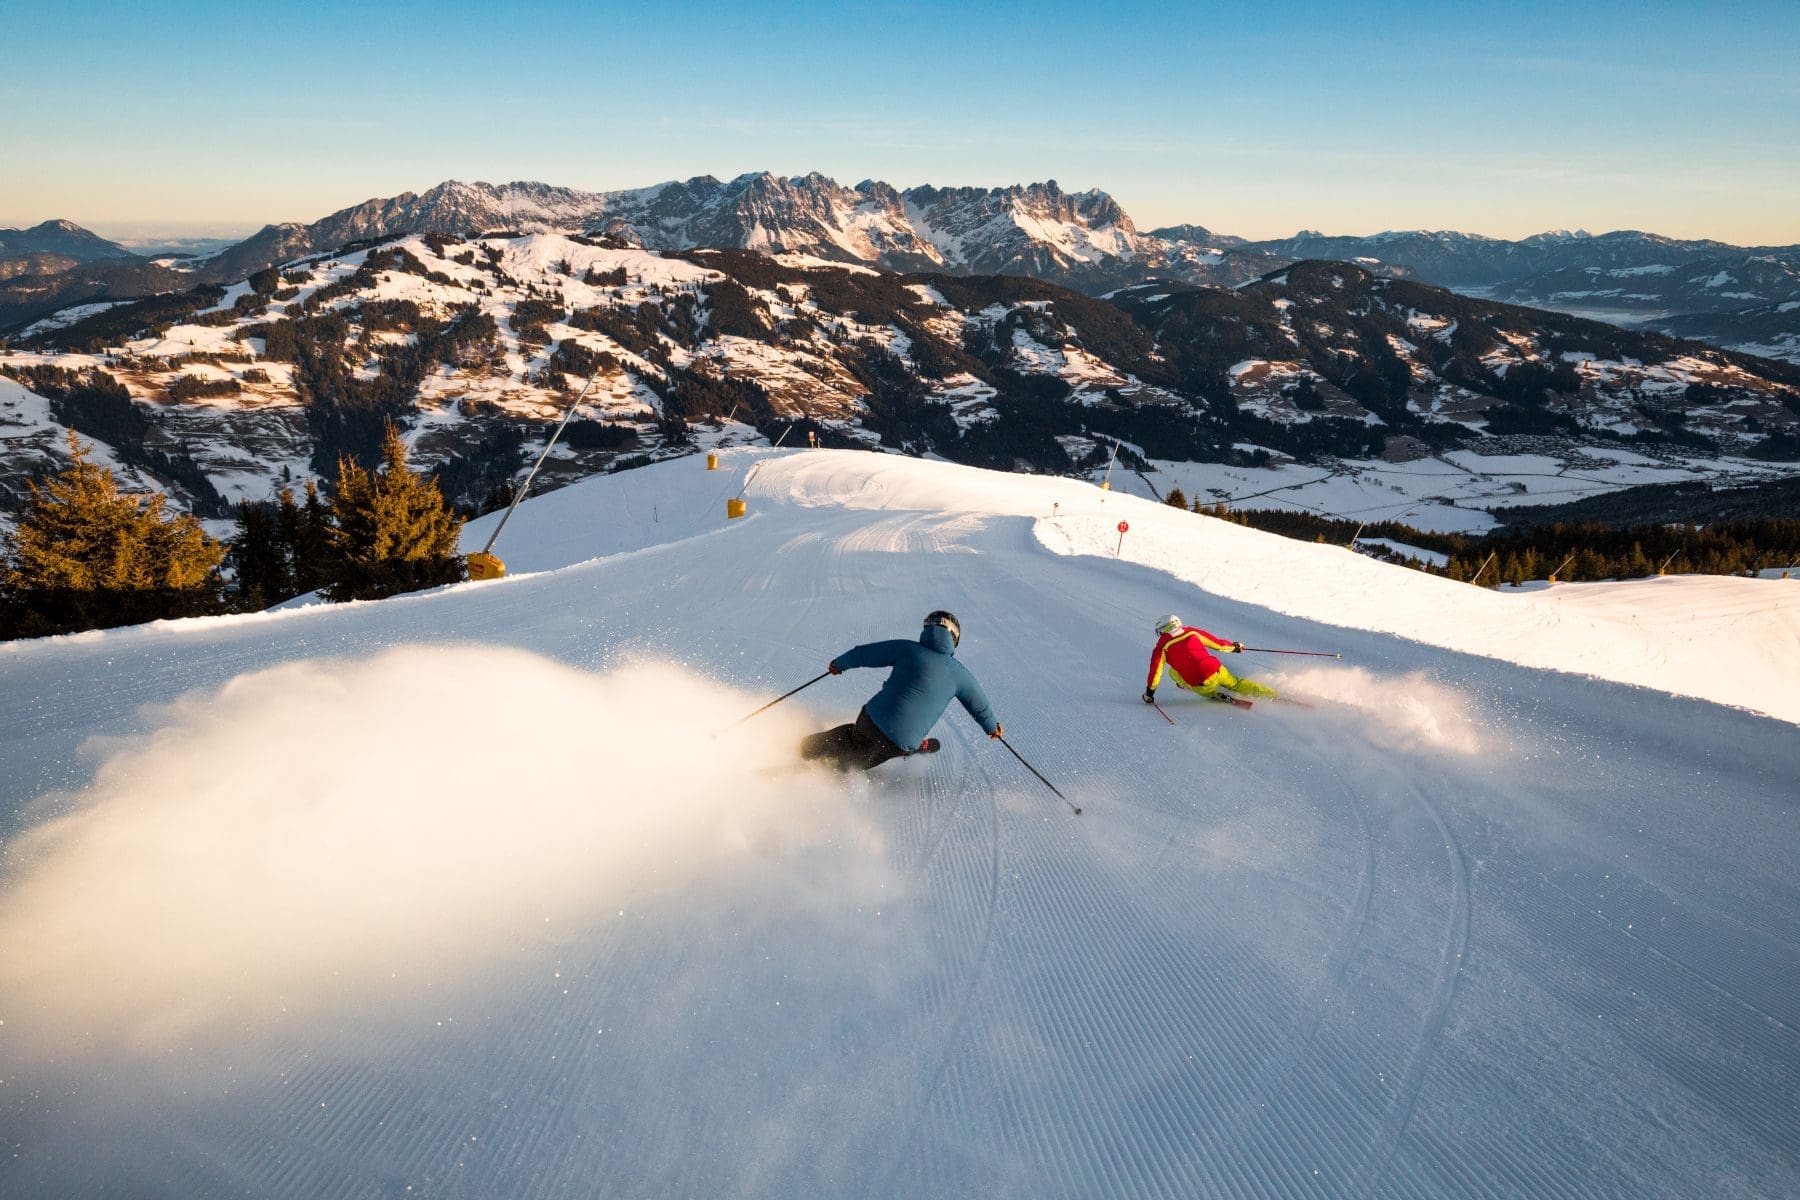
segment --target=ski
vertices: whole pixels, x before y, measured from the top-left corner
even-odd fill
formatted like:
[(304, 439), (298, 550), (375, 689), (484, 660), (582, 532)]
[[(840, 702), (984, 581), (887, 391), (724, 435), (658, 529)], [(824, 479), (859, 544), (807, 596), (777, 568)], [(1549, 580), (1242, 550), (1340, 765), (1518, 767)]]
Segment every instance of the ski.
[(1245, 709), (1250, 709), (1254, 706), (1252, 701), (1220, 693), (1214, 693), (1210, 699)]

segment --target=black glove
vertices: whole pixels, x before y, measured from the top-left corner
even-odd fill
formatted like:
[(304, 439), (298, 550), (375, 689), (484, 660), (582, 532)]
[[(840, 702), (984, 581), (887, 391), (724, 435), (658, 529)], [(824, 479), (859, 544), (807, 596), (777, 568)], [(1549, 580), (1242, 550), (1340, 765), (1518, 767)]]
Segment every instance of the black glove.
[(1153, 704), (1155, 701), (1155, 693), (1153, 688), (1146, 688), (1142, 696), (1143, 702), (1147, 704)]
[(1231, 647), (1231, 651), (1234, 653), (1242, 653), (1244, 650), (1244, 645), (1240, 642), (1234, 642)]

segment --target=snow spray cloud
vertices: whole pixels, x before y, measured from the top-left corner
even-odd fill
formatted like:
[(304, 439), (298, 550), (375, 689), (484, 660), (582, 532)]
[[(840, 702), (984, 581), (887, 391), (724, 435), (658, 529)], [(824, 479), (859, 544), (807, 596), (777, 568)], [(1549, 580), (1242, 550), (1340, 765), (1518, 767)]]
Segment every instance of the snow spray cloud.
[(277, 1031), (315, 1011), (368, 1013), (432, 987), (478, 981), (497, 955), (565, 934), (648, 893), (729, 881), (734, 870), (816, 877), (780, 861), (833, 842), (853, 851), (829, 857), (854, 879), (812, 880), (830, 899), (794, 886), (794, 904), (841, 904), (891, 882), (869, 831), (836, 788), (811, 771), (773, 776), (756, 771), (801, 735), (796, 713), (772, 709), (743, 737), (711, 738), (758, 701), (667, 666), (641, 665), (596, 677), (517, 650), (398, 648), (366, 661), (306, 661), (236, 678), (215, 694), (189, 696), (169, 707), (157, 731), (113, 745), (77, 811), (35, 828), (11, 845), (0, 891), (0, 1017), (12, 1048), (43, 1053), (130, 1050)]
[(1359, 710), (1364, 714), (1371, 739), (1394, 749), (1436, 749), (1476, 755), (1485, 747), (1475, 705), (1461, 692), (1442, 686), (1418, 671), (1399, 679), (1376, 676), (1363, 669), (1336, 666), (1283, 672), (1270, 680), (1281, 690)]

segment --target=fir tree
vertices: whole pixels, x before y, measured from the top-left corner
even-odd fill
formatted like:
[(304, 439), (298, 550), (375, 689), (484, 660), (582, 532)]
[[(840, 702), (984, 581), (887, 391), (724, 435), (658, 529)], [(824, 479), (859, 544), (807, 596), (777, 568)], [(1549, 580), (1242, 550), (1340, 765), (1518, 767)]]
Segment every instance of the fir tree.
[(284, 489), (277, 510), (277, 520), (284, 543), (289, 549), (295, 595), (322, 590), (333, 578), (335, 551), (331, 537), (331, 510), (320, 494), (316, 483), (309, 480), (305, 486), (305, 502), (297, 505), (290, 491)]
[(346, 457), (340, 459), (336, 489), (331, 506), (330, 543), (333, 549), (332, 578), (323, 591), (332, 600), (372, 599), (463, 580), (465, 566), (458, 547), (462, 519), (445, 502), (436, 484), (407, 467), (407, 450), (397, 428), (389, 422), (383, 444), (384, 466), (372, 473)]
[(1175, 487), (1170, 490), (1165, 499), (1165, 503), (1170, 506), (1184, 510), (1188, 509), (1188, 500), (1184, 492), (1179, 487)]
[(0, 631), (7, 636), (35, 636), (222, 611), (218, 570), (225, 550), (206, 535), (196, 518), (189, 514), (165, 515), (166, 496), (120, 494), (113, 473), (86, 460), (91, 449), (71, 430), (68, 435), (71, 466), (48, 480), (28, 483), (28, 498), (15, 531), (6, 537), (0, 562)]
[(238, 504), (239, 531), (231, 544), (239, 606), (249, 609), (261, 609), (295, 595), (290, 551), (283, 541), (276, 512), (271, 504), (245, 500)]

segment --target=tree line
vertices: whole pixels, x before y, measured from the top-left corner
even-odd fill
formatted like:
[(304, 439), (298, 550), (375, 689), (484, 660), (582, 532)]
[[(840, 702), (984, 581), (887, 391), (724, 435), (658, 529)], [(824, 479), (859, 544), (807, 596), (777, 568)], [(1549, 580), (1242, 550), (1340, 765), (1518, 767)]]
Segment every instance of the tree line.
[[(1457, 580), (1487, 585), (1514, 584), (1549, 578), (1572, 582), (1643, 578), (1660, 573), (1738, 575), (1800, 565), (1800, 518), (1744, 517), (1699, 524), (1695, 522), (1616, 524), (1600, 522), (1558, 522), (1476, 535), (1425, 531), (1396, 521), (1356, 522), (1290, 510), (1231, 509), (1221, 502), (1208, 505), (1195, 498), (1191, 511), (1298, 539), (1349, 545), (1357, 538), (1392, 541), (1446, 557), (1442, 565), (1399, 552), (1383, 555), (1411, 567)], [(1181, 489), (1174, 488), (1165, 500), (1175, 507), (1191, 507)]]
[(194, 515), (166, 512), (166, 495), (124, 493), (112, 471), (89, 460), (93, 447), (68, 431), (69, 465), (59, 473), (27, 483), (27, 499), (16, 528), (0, 539), (0, 638), (34, 637), (172, 618), (256, 610), (314, 590), (333, 601), (373, 599), (464, 579), (459, 540), (463, 518), (445, 502), (435, 482), (408, 467), (406, 445), (391, 422), (383, 438), (381, 466), (371, 469), (346, 456), (340, 459), (329, 499), (309, 482), (302, 499), (285, 490), (274, 502), (238, 504), (238, 534), (226, 544), (210, 538)]

